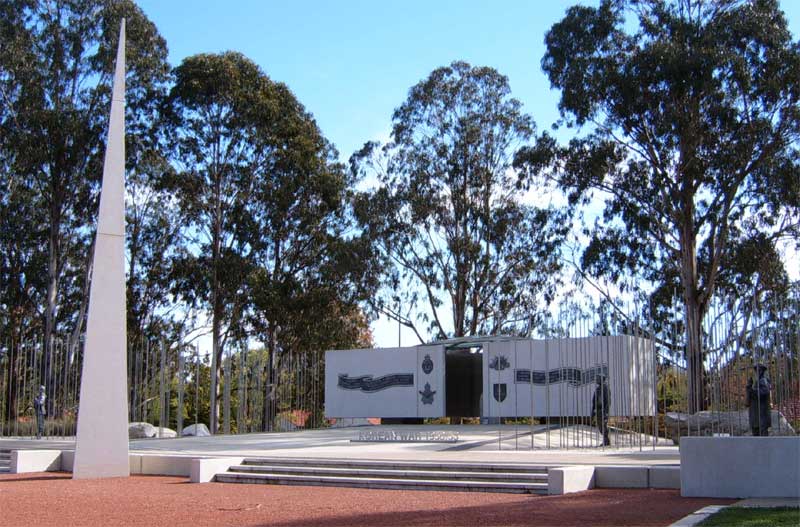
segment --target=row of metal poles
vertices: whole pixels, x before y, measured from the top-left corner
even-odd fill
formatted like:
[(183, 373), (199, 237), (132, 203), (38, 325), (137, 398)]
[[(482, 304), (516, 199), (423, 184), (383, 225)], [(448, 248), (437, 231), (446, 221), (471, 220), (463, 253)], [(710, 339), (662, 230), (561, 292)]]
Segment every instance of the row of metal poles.
[(68, 339), (53, 339), (48, 347), (41, 338), (23, 337), (1, 341), (0, 366), (0, 436), (34, 436), (38, 434), (34, 400), (44, 387), (45, 398), (41, 411), (44, 415), (44, 435), (54, 437), (67, 437), (75, 435), (81, 365), (80, 346), (71, 347)]
[[(269, 358), (265, 351), (243, 347), (225, 354), (221, 363), (219, 433), (223, 434), (289, 430), (321, 427), (324, 384), (323, 376), (322, 353), (294, 354), (289, 352), (279, 362), (271, 384), (268, 371)], [(165, 435), (163, 428), (174, 429), (177, 436), (183, 435), (184, 426), (210, 423), (211, 370), (208, 357), (201, 354), (196, 346), (185, 346), (172, 349), (164, 342), (147, 342), (129, 363), (131, 383), (131, 422), (150, 422), (159, 427), (159, 434)]]
[[(487, 392), (489, 415), (514, 416), (496, 419), (498, 449), (571, 448), (650, 448), (671, 444), (684, 435), (742, 435), (751, 433), (750, 413), (761, 414), (761, 405), (770, 404), (771, 435), (793, 434), (800, 420), (800, 338), (797, 297), (767, 306), (751, 300), (721, 299), (713, 303), (704, 321), (704, 411), (690, 415), (683, 323), (679, 314), (657, 325), (647, 317), (649, 310), (635, 304), (605, 316), (598, 311), (592, 316), (561, 316), (546, 334), (538, 335), (547, 344), (535, 352), (531, 340), (511, 340), (507, 351), (516, 365), (526, 361), (532, 373), (537, 368), (547, 373), (542, 384), (510, 378), (499, 370), (488, 369), (488, 386), (506, 384), (512, 406), (498, 413), (491, 409), (510, 404)], [(269, 375), (269, 355), (263, 350), (242, 345), (228, 349), (221, 363), (219, 434), (310, 429), (350, 424), (348, 420), (336, 422), (324, 418), (324, 352), (282, 355), (273, 364), (275, 372)], [(36, 338), (0, 339), (0, 436), (36, 436), (37, 418), (34, 402), (42, 385), (46, 394), (44, 435), (52, 437), (75, 436), (81, 371), (81, 346), (56, 338), (48, 345)], [(181, 435), (186, 425), (210, 424), (211, 360), (194, 345), (149, 339), (130, 345), (128, 360), (130, 421), (155, 424), (161, 436)], [(550, 372), (566, 364), (585, 372), (604, 364), (609, 374), (608, 446), (590, 407), (596, 385), (565, 378), (551, 379)], [(756, 365), (764, 365), (763, 383), (769, 387), (769, 398), (748, 398), (747, 386), (760, 383)], [(588, 347), (588, 336), (626, 335), (630, 338), (605, 339), (601, 353)]]
[[(216, 432), (225, 434), (317, 428), (336, 425), (323, 419), (324, 365), (322, 352), (302, 354), (287, 353), (280, 361), (272, 383), (268, 382), (268, 355), (261, 350), (243, 348), (225, 354), (222, 364), (219, 428)], [(44, 385), (44, 436), (58, 438), (75, 436), (80, 389), (81, 346), (71, 352), (65, 340), (57, 339), (48, 347), (40, 339), (0, 340), (0, 437), (34, 437), (38, 434), (36, 400)], [(158, 427), (158, 437), (180, 436), (188, 425), (208, 424), (210, 420), (210, 359), (195, 346), (175, 345), (167, 341), (146, 339), (130, 347), (128, 357), (129, 401), (129, 421), (146, 422)]]
[[(608, 317), (558, 318), (555, 330), (539, 336), (547, 342), (539, 353), (544, 371), (550, 372), (553, 366), (569, 364), (583, 370), (604, 363), (611, 374), (608, 380), (610, 399), (608, 430), (611, 444), (606, 446), (591, 407), (595, 385), (576, 386), (566, 382), (550, 382), (549, 374), (534, 397), (535, 386), (513, 383), (513, 409), (504, 409), (493, 393), (489, 400), (489, 415), (508, 414), (516, 417), (497, 419), (497, 449), (648, 448), (677, 444), (680, 436), (739, 436), (753, 433), (753, 415), (770, 414), (768, 431), (759, 429), (763, 435), (797, 435), (800, 422), (800, 335), (798, 299), (791, 297), (768, 307), (758, 305), (751, 299), (719, 299), (712, 304), (703, 324), (704, 352), (703, 411), (690, 414), (685, 336), (679, 315), (657, 326), (645, 316), (649, 309), (634, 305), (614, 312)], [(532, 365), (536, 359), (530, 341), (516, 340), (511, 351), (515, 365), (522, 359)], [(605, 334), (624, 334), (634, 337), (627, 346), (619, 339), (605, 339), (600, 357), (589, 349), (589, 337)], [(489, 369), (489, 386), (501, 383), (501, 372)], [(758, 382), (769, 387), (769, 396), (756, 397)], [(530, 390), (529, 398), (520, 397), (519, 390)], [(520, 399), (530, 406), (525, 419), (526, 409), (520, 406)], [(763, 428), (762, 416), (755, 420)], [(758, 365), (765, 371), (759, 376)]]
[[(658, 371), (655, 345), (632, 310), (623, 321), (613, 312), (605, 329), (600, 317), (558, 318), (555, 330), (539, 336), (543, 345), (535, 347), (533, 339), (510, 340), (505, 346), (516, 364), (545, 372), (543, 383), (536, 387), (531, 373), (531, 382), (520, 383), (518, 379), (513, 379), (513, 407), (504, 407), (493, 394), (488, 398), (488, 415), (512, 414), (516, 417), (495, 419), (506, 424), (497, 428), (497, 449), (508, 449), (655, 448), (666, 443), (658, 434), (659, 419), (656, 402)], [(608, 408), (602, 396), (598, 400), (598, 413), (608, 417), (607, 433), (610, 444), (606, 444), (601, 424), (595, 418), (593, 404), (597, 375), (604, 375), (609, 397)], [(502, 372), (489, 368), (489, 387), (500, 383)], [(502, 347), (502, 343), (488, 346), (486, 353)], [(623, 337), (608, 337), (614, 333)]]

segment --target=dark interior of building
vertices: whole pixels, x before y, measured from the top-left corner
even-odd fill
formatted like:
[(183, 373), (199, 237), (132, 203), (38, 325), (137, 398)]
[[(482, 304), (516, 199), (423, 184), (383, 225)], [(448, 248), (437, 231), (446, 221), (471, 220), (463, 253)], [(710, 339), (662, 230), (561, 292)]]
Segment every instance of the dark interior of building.
[(480, 417), (480, 400), (482, 389), (482, 360), (483, 354), (479, 352), (480, 348), (446, 350), (445, 378), (446, 386), (446, 416), (451, 417)]

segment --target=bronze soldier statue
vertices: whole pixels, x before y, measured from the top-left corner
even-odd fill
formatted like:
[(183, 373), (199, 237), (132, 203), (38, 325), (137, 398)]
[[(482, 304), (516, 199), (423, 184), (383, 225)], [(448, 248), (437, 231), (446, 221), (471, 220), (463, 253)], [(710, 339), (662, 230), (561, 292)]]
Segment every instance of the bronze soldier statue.
[(37, 430), (36, 438), (40, 440), (44, 432), (44, 424), (46, 413), (46, 399), (45, 388), (44, 386), (40, 386), (38, 395), (34, 398), (33, 405), (36, 418)]
[(595, 422), (603, 437), (603, 446), (607, 446), (611, 445), (608, 428), (608, 420), (610, 404), (610, 391), (608, 386), (605, 381), (605, 376), (601, 374), (596, 377), (597, 385), (592, 400), (592, 415)]
[(768, 436), (771, 425), (771, 408), (770, 391), (771, 387), (769, 381), (764, 376), (767, 369), (763, 364), (758, 364), (753, 368), (757, 371), (758, 379), (754, 386), (752, 376), (748, 381), (746, 388), (747, 400), (747, 404), (749, 411), (749, 423), (753, 436)]

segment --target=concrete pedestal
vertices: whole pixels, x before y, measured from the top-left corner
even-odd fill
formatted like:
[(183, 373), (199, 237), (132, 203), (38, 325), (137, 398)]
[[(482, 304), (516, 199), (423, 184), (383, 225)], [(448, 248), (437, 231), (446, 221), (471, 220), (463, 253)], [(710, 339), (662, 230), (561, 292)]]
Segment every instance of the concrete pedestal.
[(753, 498), (766, 498), (783, 497), (800, 498), (800, 437), (682, 437), (680, 443), (681, 477), (681, 495), (685, 497)]

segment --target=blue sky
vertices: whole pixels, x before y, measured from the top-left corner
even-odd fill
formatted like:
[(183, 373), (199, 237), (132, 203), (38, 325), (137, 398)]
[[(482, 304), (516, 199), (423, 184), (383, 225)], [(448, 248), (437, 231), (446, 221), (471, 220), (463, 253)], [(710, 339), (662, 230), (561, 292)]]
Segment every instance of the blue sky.
[[(552, 90), (540, 67), (545, 32), (564, 15), (566, 8), (577, 3), (596, 5), (597, 1), (527, 0), (427, 0), (382, 1), (239, 0), (140, 0), (136, 1), (168, 42), (170, 63), (177, 66), (185, 57), (204, 52), (239, 51), (257, 63), (272, 79), (285, 82), (316, 119), (324, 135), (337, 146), (343, 161), (368, 140), (388, 138), (393, 110), (405, 100), (409, 89), (436, 68), (456, 60), (464, 60), (474, 65), (491, 66), (509, 78), (513, 95), (522, 101), (526, 111), (534, 117), (540, 129), (550, 127), (557, 118), (558, 93)], [(800, 38), (800, 0), (781, 1), (795, 39)], [(397, 329), (384, 322), (374, 325), (377, 345), (397, 345)], [(411, 335), (403, 334), (403, 344), (413, 344)]]
[(201, 52), (239, 51), (255, 61), (270, 77), (286, 83), (317, 120), (324, 134), (335, 144), (344, 160), (366, 141), (388, 133), (392, 111), (404, 101), (409, 88), (436, 68), (456, 60), (493, 67), (509, 77), (514, 95), (522, 100), (541, 126), (547, 126), (557, 118), (557, 93), (552, 91), (538, 64), (544, 52), (543, 35), (572, 2), (546, 2), (408, 1), (398, 2), (356, 1), (211, 1), (139, 0), (139, 4), (167, 40), (173, 66), (187, 56)]

